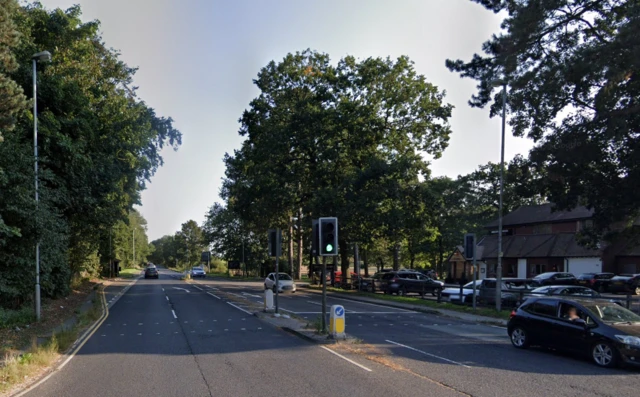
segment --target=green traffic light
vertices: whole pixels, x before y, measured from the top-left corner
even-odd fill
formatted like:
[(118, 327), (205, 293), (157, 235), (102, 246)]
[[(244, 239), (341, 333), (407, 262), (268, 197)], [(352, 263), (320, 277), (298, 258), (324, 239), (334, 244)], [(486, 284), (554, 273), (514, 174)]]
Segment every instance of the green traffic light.
[(333, 246), (330, 244), (329, 243), (326, 247), (326, 251), (328, 252), (332, 252), (333, 250)]

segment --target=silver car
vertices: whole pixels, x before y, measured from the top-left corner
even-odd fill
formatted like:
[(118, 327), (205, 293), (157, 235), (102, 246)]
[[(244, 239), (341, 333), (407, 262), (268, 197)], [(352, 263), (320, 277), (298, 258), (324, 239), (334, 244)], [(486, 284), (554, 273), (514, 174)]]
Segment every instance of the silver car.
[(202, 267), (194, 267), (191, 272), (191, 277), (194, 278), (201, 277), (199, 278), (204, 278), (206, 277), (206, 273)]

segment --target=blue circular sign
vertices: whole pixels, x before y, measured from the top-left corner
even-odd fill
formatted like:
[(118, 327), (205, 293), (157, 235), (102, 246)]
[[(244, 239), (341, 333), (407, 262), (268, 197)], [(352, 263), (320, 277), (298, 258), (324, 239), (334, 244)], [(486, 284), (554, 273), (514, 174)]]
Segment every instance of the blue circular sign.
[(338, 316), (342, 316), (344, 313), (344, 308), (342, 307), (337, 307), (335, 310), (335, 314)]

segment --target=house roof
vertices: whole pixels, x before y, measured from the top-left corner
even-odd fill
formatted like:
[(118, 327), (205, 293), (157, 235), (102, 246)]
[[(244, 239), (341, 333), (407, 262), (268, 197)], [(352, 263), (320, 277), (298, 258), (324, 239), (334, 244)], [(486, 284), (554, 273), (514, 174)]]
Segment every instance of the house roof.
[[(545, 203), (547, 204), (537, 205), (522, 206), (518, 208), (510, 213), (503, 216), (503, 226), (510, 226), (559, 222), (571, 220), (588, 219), (593, 216), (594, 211), (581, 206), (577, 207), (570, 211), (553, 211), (553, 203)], [(494, 228), (498, 226), (499, 220), (497, 219), (485, 225), (485, 228)]]
[[(558, 234), (519, 235), (503, 236), (503, 257), (508, 258), (574, 257), (586, 257), (601, 256), (601, 250), (594, 250), (578, 245), (575, 233), (560, 233)], [(483, 245), (483, 259), (498, 257), (498, 235), (486, 236), (480, 243)]]
[[(476, 246), (475, 254), (477, 262), (481, 260), (483, 256), (484, 247), (478, 243)], [(460, 252), (462, 254), (464, 254), (464, 246), (460, 245), (458, 245), (457, 247), (456, 245), (456, 250)], [(454, 252), (448, 257), (447, 261), (450, 261), (451, 257), (456, 253), (455, 249)]]

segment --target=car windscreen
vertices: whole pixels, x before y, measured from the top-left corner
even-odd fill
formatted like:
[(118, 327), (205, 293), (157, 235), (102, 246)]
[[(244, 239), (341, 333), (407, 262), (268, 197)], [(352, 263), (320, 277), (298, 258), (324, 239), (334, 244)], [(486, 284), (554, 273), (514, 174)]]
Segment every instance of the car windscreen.
[(594, 278), (595, 278), (596, 275), (593, 273), (582, 273), (584, 274), (580, 274), (577, 278), (583, 280), (588, 280)]
[(281, 280), (292, 280), (292, 279), (288, 274), (284, 273), (280, 273), (279, 275), (278, 273), (278, 279)]
[(551, 277), (557, 273), (550, 272), (548, 273), (543, 273), (538, 275), (533, 278), (538, 280), (542, 279), (546, 279)]
[(532, 290), (531, 292), (537, 294), (545, 294), (549, 292), (550, 292), (550, 287), (540, 287)]
[(611, 303), (598, 303), (594, 304), (585, 305), (585, 307), (604, 322), (615, 323), (636, 322), (640, 323), (640, 316), (619, 305)]

